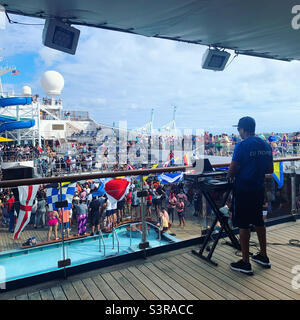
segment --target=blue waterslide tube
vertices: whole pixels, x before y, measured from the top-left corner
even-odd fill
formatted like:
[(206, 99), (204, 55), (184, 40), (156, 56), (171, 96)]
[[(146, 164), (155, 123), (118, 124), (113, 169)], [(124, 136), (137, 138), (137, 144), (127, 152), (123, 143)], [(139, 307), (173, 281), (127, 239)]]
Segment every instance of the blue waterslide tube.
[(8, 98), (1, 98), (0, 101), (0, 107), (4, 107), (18, 105), (24, 105), (31, 104), (32, 102), (32, 97), (12, 97)]
[[(33, 119), (28, 119), (24, 120), (16, 121), (16, 118), (11, 118), (3, 116), (0, 116), (0, 122), (4, 122), (4, 123), (0, 125), (0, 133), (4, 131), (12, 131), (18, 129), (24, 129), (33, 127), (35, 124), (35, 120)], [(24, 105), (31, 104), (32, 102), (32, 98), (30, 97), (11, 97), (9, 98), (1, 98), (0, 101), (0, 107), (4, 107), (18, 105)]]
[(29, 120), (21, 121), (15, 121), (1, 124), (0, 127), (0, 132), (7, 131), (12, 131), (17, 129), (21, 129), (30, 128), (34, 126), (35, 124), (35, 120), (33, 119)]

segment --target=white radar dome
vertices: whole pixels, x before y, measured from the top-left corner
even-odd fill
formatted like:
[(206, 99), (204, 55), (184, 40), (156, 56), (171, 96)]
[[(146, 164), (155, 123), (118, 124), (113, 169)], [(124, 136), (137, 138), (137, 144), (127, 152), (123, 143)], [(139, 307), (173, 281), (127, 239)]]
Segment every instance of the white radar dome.
[(28, 86), (23, 86), (22, 91), (22, 95), (24, 96), (28, 96), (28, 97), (32, 95), (32, 91), (30, 87)]
[(55, 71), (48, 71), (43, 74), (43, 75), (41, 79), (41, 85), (43, 89), (48, 96), (56, 96), (60, 95), (62, 90), (64, 86), (64, 80), (63, 76), (59, 73)]

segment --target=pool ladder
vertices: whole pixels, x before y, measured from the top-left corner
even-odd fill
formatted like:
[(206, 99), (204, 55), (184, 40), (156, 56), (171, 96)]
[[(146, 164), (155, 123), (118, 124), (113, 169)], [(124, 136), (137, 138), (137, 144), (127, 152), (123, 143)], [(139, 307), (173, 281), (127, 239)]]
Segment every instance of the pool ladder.
[[(119, 239), (116, 231), (114, 227), (112, 230), (112, 249), (116, 248), (115, 247), (115, 237), (117, 241), (117, 246), (118, 252), (117, 252), (119, 255), (120, 249)], [(105, 247), (105, 243), (102, 231), (100, 229), (99, 232), (99, 252), (102, 252), (102, 248), (101, 243), (102, 241), (104, 252), (104, 257), (106, 254)]]
[(103, 234), (101, 230), (99, 230), (99, 252), (100, 252), (102, 251), (101, 246), (101, 242), (102, 240), (104, 251), (104, 257), (106, 253), (105, 250), (105, 244)]
[(118, 255), (120, 251), (119, 239), (115, 228), (113, 228), (112, 231), (112, 237), (113, 245), (112, 249), (114, 249), (114, 243), (115, 243), (114, 239), (116, 238), (117, 241)]

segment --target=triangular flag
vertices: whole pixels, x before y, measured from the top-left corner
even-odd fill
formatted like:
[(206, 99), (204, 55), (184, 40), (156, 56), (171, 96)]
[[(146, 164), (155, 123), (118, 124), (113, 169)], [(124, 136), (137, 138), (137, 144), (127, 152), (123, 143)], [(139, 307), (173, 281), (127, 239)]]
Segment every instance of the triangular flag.
[(277, 183), (279, 190), (283, 185), (284, 181), (283, 170), (283, 163), (281, 162), (274, 162), (273, 165), (274, 166), (273, 177)]

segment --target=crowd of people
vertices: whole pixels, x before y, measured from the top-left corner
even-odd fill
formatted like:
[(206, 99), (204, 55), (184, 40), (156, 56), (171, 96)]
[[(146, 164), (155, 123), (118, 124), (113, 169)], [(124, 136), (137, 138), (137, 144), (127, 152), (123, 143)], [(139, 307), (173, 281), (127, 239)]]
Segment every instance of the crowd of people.
[(7, 162), (14, 161), (14, 162), (30, 160), (38, 159), (40, 157), (41, 153), (41, 149), (39, 145), (34, 146), (32, 145), (24, 145), (24, 146), (12, 144), (13, 145), (4, 144), (0, 144), (0, 156), (1, 162)]
[[(141, 208), (142, 202), (138, 194), (141, 188), (139, 180), (133, 178), (128, 193), (122, 200), (112, 204), (106, 196), (92, 196), (99, 186), (98, 182), (90, 181), (82, 184), (78, 183), (74, 196), (71, 210), (63, 210), (62, 216), (57, 211), (49, 211), (46, 196), (45, 186), (41, 186), (33, 205), (30, 224), (33, 228), (49, 227), (48, 240), (52, 239), (52, 233), (54, 233), (54, 239), (58, 239), (58, 230), (62, 222), (67, 235), (70, 236), (70, 230), (75, 228), (77, 235), (87, 234), (87, 227), (90, 226), (90, 235), (98, 234), (100, 230), (109, 232), (114, 227), (127, 219), (136, 220), (141, 218)], [(102, 155), (101, 166), (102, 170), (109, 168), (108, 161), (109, 138), (105, 138), (98, 147), (93, 144), (81, 143), (72, 143), (72, 152), (65, 155), (59, 154), (56, 150), (58, 146), (40, 146), (5, 144), (0, 144), (0, 153), (2, 161), (22, 161), (35, 158), (39, 172), (42, 176), (50, 176), (61, 173), (90, 172), (95, 166), (99, 158), (99, 151)], [(148, 219), (154, 219), (165, 232), (177, 218), (180, 227), (184, 228), (186, 224), (185, 217), (187, 206), (194, 206), (194, 216), (202, 216), (202, 194), (185, 183), (166, 185), (161, 184), (156, 180), (150, 179), (145, 182), (143, 187), (149, 192), (145, 200), (145, 208)], [(202, 138), (195, 137), (189, 140), (194, 145), (202, 139), (206, 155), (231, 156), (235, 145), (241, 139), (233, 133), (230, 137), (226, 134), (214, 135), (206, 131)], [(1, 225), (7, 228), (7, 232), (14, 232), (18, 203), (12, 190), (4, 189), (0, 193), (0, 203)], [(272, 148), (273, 153), (289, 154), (289, 145), (292, 145), (292, 154), (297, 156), (300, 143), (300, 133), (296, 132), (292, 137), (286, 134), (281, 135), (272, 133), (268, 136), (258, 135), (261, 139), (266, 140)], [(169, 158), (174, 157), (175, 144), (183, 146), (184, 141), (174, 137), (152, 137), (152, 142), (157, 139), (161, 148), (171, 146)], [(145, 136), (140, 135), (134, 140), (127, 141), (126, 153), (129, 153), (131, 148), (135, 145), (149, 144)], [(117, 157), (112, 168), (116, 170), (129, 170), (127, 165), (118, 165)]]
[[(30, 221), (26, 228), (48, 230), (46, 241), (56, 240), (60, 239), (61, 226), (66, 237), (73, 235), (79, 236), (86, 235), (96, 235), (100, 232), (111, 232), (114, 227), (130, 221), (141, 221), (142, 205), (147, 219), (158, 225), (162, 233), (175, 225), (183, 229), (186, 227), (186, 213), (191, 220), (192, 215), (199, 218), (206, 225), (205, 219), (210, 213), (209, 207), (206, 202), (207, 210), (203, 210), (203, 199), (201, 191), (188, 182), (183, 182), (171, 184), (162, 184), (153, 176), (142, 182), (138, 179), (132, 178), (127, 192), (122, 200), (115, 202), (110, 201), (106, 194), (98, 195), (97, 191), (100, 185), (97, 181), (88, 181), (77, 183), (70, 210), (63, 209), (61, 214), (59, 210), (50, 211), (46, 195), (46, 187), (41, 185), (33, 203)], [(19, 205), (14, 190), (8, 188), (0, 190), (0, 217), (1, 227), (10, 233), (14, 232), (17, 218)], [(265, 211), (271, 213), (275, 202), (280, 200), (276, 190), (269, 187), (264, 205)], [(142, 199), (139, 195), (143, 182), (143, 190), (148, 192)], [(215, 193), (214, 198), (218, 199), (219, 195)]]
[[(185, 215), (187, 208), (194, 206), (193, 214), (196, 216), (201, 215), (202, 199), (201, 194), (183, 183), (179, 183), (168, 185), (163, 185), (155, 178), (150, 178), (143, 182), (133, 177), (129, 186), (128, 191), (122, 200), (115, 202), (110, 201), (106, 194), (98, 196), (97, 191), (101, 182), (91, 181), (87, 181), (83, 183), (77, 183), (70, 210), (64, 209), (61, 214), (59, 210), (50, 211), (46, 195), (46, 187), (41, 185), (32, 206), (30, 221), (26, 228), (40, 229), (44, 229), (48, 228), (47, 241), (58, 239), (61, 226), (66, 237), (70, 237), (72, 229), (74, 235), (94, 235), (99, 234), (100, 230), (104, 232), (111, 232), (113, 228), (124, 222), (141, 220), (142, 206), (143, 204), (147, 219), (157, 224), (160, 228), (161, 232), (165, 232), (177, 221), (179, 227), (183, 228), (186, 226)], [(18, 198), (13, 189), (1, 189), (0, 196), (0, 218), (1, 226), (9, 232), (13, 234), (18, 216), (19, 205)], [(143, 183), (143, 190), (147, 190), (147, 195), (143, 198), (139, 197), (139, 192), (142, 187), (141, 183)]]
[[(300, 150), (299, 148), (300, 144), (300, 132), (296, 132), (291, 135), (285, 133), (281, 134), (272, 132), (270, 135), (258, 134), (257, 136), (268, 143), (271, 147), (273, 152), (273, 156), (288, 156), (286, 155), (294, 156), (299, 154)], [(233, 134), (229, 137), (228, 135), (224, 133), (220, 135), (214, 135), (206, 131), (204, 134), (205, 154), (210, 155), (227, 156), (231, 156), (233, 152), (235, 145), (242, 140), (237, 134)]]
[[(224, 156), (232, 156), (234, 147), (240, 140), (239, 136), (235, 134), (229, 136), (224, 133), (220, 135), (214, 135), (206, 131), (202, 137), (190, 136), (175, 137), (173, 136), (157, 136), (151, 137), (151, 142), (146, 135), (139, 134), (134, 139), (125, 141), (126, 146), (123, 148), (117, 144), (117, 136), (115, 132), (111, 137), (105, 136), (101, 142), (94, 143), (78, 142), (74, 142), (68, 143), (68, 152), (62, 152), (60, 141), (55, 142), (53, 148), (48, 145), (42, 146), (7, 144), (0, 144), (0, 159), (5, 162), (10, 161), (17, 161), (36, 160), (37, 169), (39, 174), (43, 176), (51, 176), (60, 173), (72, 173), (88, 171), (98, 168), (103, 170), (112, 169), (122, 169), (121, 162), (129, 159), (134, 159), (139, 163), (145, 163), (149, 160), (148, 153), (148, 148), (149, 142), (154, 149), (157, 147), (162, 150), (168, 150), (173, 153), (180, 149), (185, 150), (187, 145), (190, 144), (190, 149), (194, 152), (199, 144), (204, 145), (204, 151), (199, 147), (198, 153), (204, 152), (205, 155)], [(300, 131), (292, 135), (284, 134), (274, 134), (273, 132), (269, 135), (259, 135), (259, 137), (268, 142), (272, 148), (273, 152), (273, 156), (297, 156), (300, 151)], [(169, 153), (165, 153), (160, 160), (163, 162), (169, 157)], [(153, 159), (157, 161), (160, 159)]]

